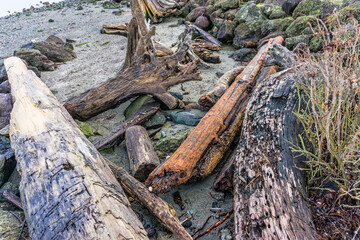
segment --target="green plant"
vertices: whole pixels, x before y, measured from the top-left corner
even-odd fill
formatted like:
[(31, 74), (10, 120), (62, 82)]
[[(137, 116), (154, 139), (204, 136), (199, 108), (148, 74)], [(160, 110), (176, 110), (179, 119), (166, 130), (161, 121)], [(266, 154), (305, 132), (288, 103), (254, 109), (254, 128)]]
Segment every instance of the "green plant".
[[(339, 189), (339, 197), (348, 198), (351, 207), (358, 207), (360, 203), (360, 89), (360, 71), (359, 50), (360, 30), (358, 22), (352, 20), (346, 23), (342, 23), (336, 18), (334, 26), (330, 34), (324, 26), (318, 25), (316, 35), (323, 38), (324, 49), (323, 53), (312, 54), (308, 53), (298, 57), (297, 65), (294, 66), (299, 94), (301, 100), (296, 115), (303, 126), (305, 131), (304, 137), (300, 136), (300, 146), (294, 148), (294, 151), (307, 156), (308, 189), (323, 188), (323, 183), (329, 181), (336, 183)], [(329, 43), (329, 33), (332, 38)], [(333, 191), (335, 189), (327, 189)]]

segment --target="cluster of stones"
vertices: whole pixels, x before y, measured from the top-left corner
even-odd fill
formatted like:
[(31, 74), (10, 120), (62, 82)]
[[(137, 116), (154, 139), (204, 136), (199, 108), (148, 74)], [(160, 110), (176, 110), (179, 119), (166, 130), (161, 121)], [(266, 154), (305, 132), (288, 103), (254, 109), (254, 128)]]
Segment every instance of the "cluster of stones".
[(313, 30), (317, 28), (317, 19), (323, 19), (330, 29), (333, 16), (337, 11), (341, 21), (350, 16), (356, 19), (360, 19), (360, 3), (356, 1), (346, 1), (342, 2), (330, 0), (262, 0), (250, 1), (228, 0), (207, 0), (202, 7), (192, 3), (193, 8), (187, 16), (185, 20), (193, 22), (198, 26), (207, 30), (221, 41), (227, 43), (232, 43), (234, 47), (238, 49), (248, 47), (252, 43), (259, 42), (264, 39), (281, 35), (285, 38), (285, 46), (289, 49), (293, 49), (300, 43), (305, 43), (309, 45), (311, 51), (316, 52), (322, 49), (322, 40), (320, 36), (315, 36)]

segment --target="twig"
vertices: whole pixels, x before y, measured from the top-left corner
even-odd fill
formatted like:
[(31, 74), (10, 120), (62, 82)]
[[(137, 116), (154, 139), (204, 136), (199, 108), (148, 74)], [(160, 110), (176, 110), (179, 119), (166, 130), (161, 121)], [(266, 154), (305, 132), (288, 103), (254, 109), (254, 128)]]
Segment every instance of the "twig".
[(357, 230), (354, 232), (354, 236), (353, 236), (352, 240), (356, 240), (355, 239), (357, 235), (359, 230), (360, 230), (360, 225)]
[(26, 221), (24, 220), (19, 234), (17, 240), (20, 240), (22, 233), (26, 224)]
[(230, 217), (229, 216), (233, 213), (234, 208), (230, 209), (232, 210), (229, 210), (225, 217), (219, 221), (214, 224), (204, 231), (200, 233), (195, 237), (192, 239), (195, 240), (206, 234), (221, 224), (226, 220)]
[(19, 216), (15, 213), (13, 211), (9, 211), (12, 215), (18, 219), (21, 224), (23, 222)]
[(23, 210), (23, 208), (20, 198), (13, 193), (7, 190), (6, 189), (3, 193), (3, 195), (5, 199), (6, 200), (14, 205), (19, 208)]
[(195, 232), (191, 235), (193, 236), (197, 234), (195, 233), (197, 233), (204, 228), (207, 223), (212, 216), (209, 216), (205, 221), (200, 228), (196, 229)]
[(322, 25), (324, 27), (327, 38), (328, 44), (330, 45), (331, 44), (330, 35), (330, 34), (326, 25), (321, 19), (317, 19)]

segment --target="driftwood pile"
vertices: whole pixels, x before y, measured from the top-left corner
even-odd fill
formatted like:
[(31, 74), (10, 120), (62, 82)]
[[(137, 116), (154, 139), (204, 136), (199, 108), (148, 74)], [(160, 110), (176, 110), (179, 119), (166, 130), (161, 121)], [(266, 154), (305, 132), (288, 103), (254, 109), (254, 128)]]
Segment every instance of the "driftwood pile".
[[(213, 90), (200, 98), (199, 104), (210, 109), (173, 155), (160, 164), (146, 130), (138, 125), (150, 118), (161, 108), (174, 109), (181, 103), (167, 91), (170, 86), (187, 81), (201, 80), (201, 75), (197, 67), (205, 62), (217, 62), (213, 52), (220, 50), (219, 42), (189, 23), (176, 52), (154, 41), (155, 27), (149, 28), (146, 22), (146, 16), (155, 21), (183, 5), (173, 0), (131, 0), (133, 18), (127, 26), (107, 26), (107, 31), (120, 31), (128, 36), (127, 55), (122, 69), (116, 76), (99, 86), (71, 99), (62, 107), (46, 86), (20, 59), (14, 57), (4, 60), (12, 91), (14, 106), (11, 116), (10, 133), (22, 179), (20, 188), (22, 205), (32, 239), (74, 238), (85, 239), (147, 239), (146, 231), (130, 207), (125, 192), (149, 209), (162, 225), (180, 239), (193, 239), (180, 223), (172, 207), (154, 194), (167, 192), (176, 186), (209, 176), (227, 152), (241, 129), (241, 136), (236, 151), (230, 156), (214, 182), (214, 188), (223, 191), (234, 186), (235, 207), (226, 216), (223, 221), (234, 212), (235, 220), (236, 239), (253, 238), (276, 239), (299, 239), (306, 235), (308, 239), (316, 239), (316, 234), (305, 196), (303, 178), (300, 170), (302, 159), (293, 157), (289, 145), (302, 132), (293, 114), (298, 99), (293, 82), (293, 76), (290, 69), (276, 74), (277, 66), (264, 67), (263, 62), (273, 44), (282, 44), (283, 38), (277, 37), (262, 43), (257, 54), (246, 67), (237, 67), (221, 77)], [(126, 121), (117, 127), (107, 136), (99, 139), (93, 143), (89, 142), (79, 129), (73, 119), (86, 120), (116, 106), (132, 97), (146, 94), (152, 95), (158, 102), (146, 104)], [(117, 144), (125, 138), (128, 151), (132, 176), (103, 157), (97, 150), (104, 146)], [(192, 41), (191, 37), (194, 31), (204, 36), (203, 40)], [(146, 186), (139, 181), (146, 181)]]

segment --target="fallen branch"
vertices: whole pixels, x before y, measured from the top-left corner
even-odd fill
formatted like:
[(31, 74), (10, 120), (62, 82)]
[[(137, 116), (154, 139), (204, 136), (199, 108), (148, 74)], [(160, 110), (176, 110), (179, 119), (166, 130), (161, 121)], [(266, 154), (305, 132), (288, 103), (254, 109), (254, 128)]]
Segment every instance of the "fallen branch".
[(31, 239), (147, 239), (146, 231), (131, 208), (125, 194), (113, 175), (105, 160), (83, 134), (75, 122), (68, 113), (61, 105), (49, 89), (33, 72), (28, 70), (22, 60), (16, 57), (11, 57), (4, 61), (10, 84), (14, 105), (11, 116), (10, 127), (11, 144), (16, 156), (18, 169), (21, 174), (20, 195)]
[[(247, 98), (249, 87), (251, 87), (257, 74), (261, 67), (267, 53), (268, 48), (274, 44), (283, 42), (282, 36), (271, 40), (261, 48), (255, 57), (244, 70), (235, 80), (231, 86), (209, 112), (205, 115), (197, 126), (172, 156), (161, 164), (151, 173), (146, 181), (147, 185), (152, 186), (154, 191), (161, 193), (169, 191), (173, 187), (185, 183), (191, 178), (200, 176), (203, 177), (207, 176), (220, 160), (227, 149), (229, 144), (232, 140), (240, 126), (241, 118), (236, 116), (242, 115), (236, 110), (244, 109), (244, 102)], [(217, 144), (220, 150), (211, 147)], [(225, 145), (220, 140), (223, 135)], [(216, 158), (209, 157), (202, 158), (205, 155), (209, 156), (213, 156)], [(199, 170), (199, 160), (201, 167)], [(237, 121), (233, 121), (235, 117)]]
[(6, 189), (3, 193), (3, 195), (4, 199), (11, 203), (15, 206), (18, 207), (18, 208), (23, 210), (23, 205), (22, 207), (21, 199), (13, 193), (7, 190)]
[(207, 93), (200, 97), (199, 102), (198, 100), (199, 105), (207, 107), (212, 107), (225, 92), (229, 87), (234, 80), (245, 68), (244, 66), (239, 66), (226, 72), (223, 76), (221, 76), (215, 84), (215, 86), (213, 90)]
[(232, 209), (227, 212), (224, 218), (223, 218), (219, 221), (217, 222), (213, 225), (193, 238), (193, 240), (195, 240), (205, 235), (211, 231), (213, 229), (219, 226), (220, 225), (229, 218), (232, 213), (233, 213), (234, 209), (233, 207)]
[(124, 138), (125, 133), (128, 128), (132, 126), (139, 125), (144, 122), (148, 120), (151, 117), (158, 111), (160, 107), (160, 103), (150, 103), (143, 106), (128, 119), (113, 129), (107, 137), (101, 137), (94, 141), (93, 144), (98, 150), (106, 145), (114, 146), (117, 143), (121, 142)]
[(101, 31), (101, 33), (108, 34), (116, 34), (121, 35), (127, 37), (128, 33), (128, 23), (124, 23), (126, 24), (114, 24), (104, 25)]
[(127, 100), (135, 96), (149, 94), (153, 96), (162, 103), (167, 108), (172, 109), (178, 106), (178, 100), (170, 94), (167, 90), (170, 86), (187, 81), (201, 80), (201, 75), (197, 68), (197, 60), (183, 65), (182, 61), (188, 51), (188, 46), (191, 35), (190, 31), (186, 34), (176, 53), (161, 57), (157, 56), (156, 46), (151, 38), (155, 33), (155, 28), (153, 27), (149, 30), (139, 2), (141, 0), (131, 0), (132, 12), (134, 17), (130, 22), (126, 57), (122, 70), (118, 73), (116, 77), (108, 80), (96, 88), (88, 90), (80, 95), (69, 100), (64, 105), (69, 112), (73, 117), (81, 120), (85, 120), (114, 107)]
[(185, 240), (192, 240), (192, 237), (190, 235), (180, 223), (176, 215), (175, 210), (167, 203), (159, 197), (149, 191), (147, 187), (128, 174), (125, 170), (117, 166), (108, 160), (107, 163), (115, 176), (125, 191), (149, 210), (158, 220), (163, 226), (174, 234), (178, 239)]

